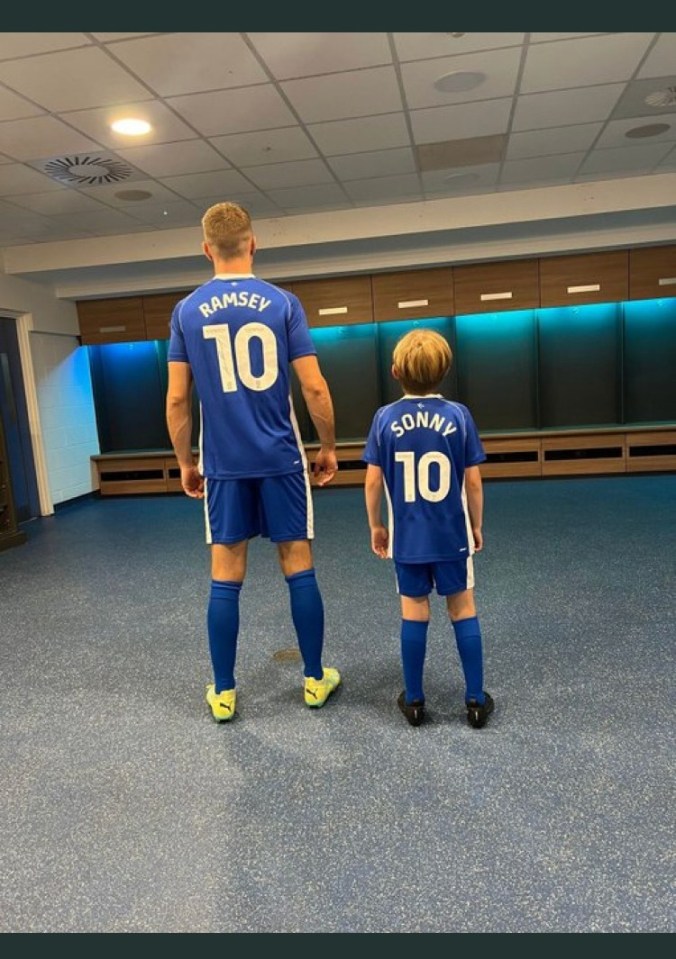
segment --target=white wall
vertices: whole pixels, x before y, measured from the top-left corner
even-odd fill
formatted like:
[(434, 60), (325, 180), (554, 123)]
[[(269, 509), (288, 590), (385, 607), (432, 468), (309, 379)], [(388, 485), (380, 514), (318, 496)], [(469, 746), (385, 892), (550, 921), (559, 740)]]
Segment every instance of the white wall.
[(90, 370), (86, 347), (79, 346), (76, 337), (35, 332), (29, 335), (36, 385), (43, 446), (50, 494), (54, 505), (91, 492), (93, 485), (90, 457), (100, 452), (95, 415)]
[(70, 301), (57, 299), (51, 287), (32, 282), (0, 273), (0, 311), (5, 315), (24, 315), (29, 314), (32, 318), (31, 326), (32, 330), (75, 335), (79, 332), (76, 304)]
[(75, 335), (80, 331), (74, 302), (59, 300), (48, 286), (0, 274), (0, 314), (17, 318), (23, 377), (29, 411), (31, 436), (43, 514), (51, 512), (53, 505), (93, 491), (93, 483), (90, 456), (99, 452), (99, 447), (90, 374), (86, 349), (79, 346)]

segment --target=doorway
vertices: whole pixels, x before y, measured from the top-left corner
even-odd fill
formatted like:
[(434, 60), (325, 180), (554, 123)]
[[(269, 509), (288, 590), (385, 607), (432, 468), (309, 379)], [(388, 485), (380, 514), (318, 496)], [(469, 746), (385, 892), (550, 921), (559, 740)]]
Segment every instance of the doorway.
[(4, 429), (13, 499), (18, 523), (24, 522), (40, 515), (38, 488), (30, 434), (29, 422), (15, 320), (0, 316), (0, 415)]

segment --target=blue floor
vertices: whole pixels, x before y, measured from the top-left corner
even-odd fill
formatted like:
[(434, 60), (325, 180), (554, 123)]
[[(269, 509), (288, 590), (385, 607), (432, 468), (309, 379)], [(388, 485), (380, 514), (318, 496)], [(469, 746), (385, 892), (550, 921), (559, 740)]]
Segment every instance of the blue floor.
[(370, 554), (361, 489), (329, 488), (316, 492), (316, 566), (326, 608), (325, 664), (339, 666), (345, 684), (320, 711), (305, 708), (284, 580), (269, 542), (252, 541), (248, 579), (242, 592), (237, 717), (231, 724), (215, 725), (202, 698), (210, 673), (204, 624), (209, 578), (201, 504), (181, 496), (86, 499), (26, 525), (27, 543), (0, 554), (0, 782), (0, 932), (671, 932), (675, 931), (673, 678), (676, 631), (676, 474), (485, 483), (485, 551), (476, 559), (477, 599), (484, 638), (486, 687), (496, 699), (496, 711), (483, 731), (465, 724), (461, 673), (452, 633), (439, 600), (434, 603), (426, 669), (427, 725), (410, 728), (395, 705), (401, 687), (398, 604), (391, 565)]

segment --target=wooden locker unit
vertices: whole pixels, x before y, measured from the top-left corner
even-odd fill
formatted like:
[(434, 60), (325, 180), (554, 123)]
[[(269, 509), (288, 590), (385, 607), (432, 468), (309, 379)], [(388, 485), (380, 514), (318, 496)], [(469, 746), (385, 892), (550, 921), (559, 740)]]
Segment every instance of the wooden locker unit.
[(541, 441), (543, 476), (611, 473), (622, 473), (626, 471), (625, 438), (623, 432), (607, 433), (592, 431), (588, 433), (572, 432), (567, 435), (543, 435)]
[[(366, 442), (350, 443), (337, 442), (336, 447), (336, 455), (338, 462), (338, 472), (327, 486), (356, 485), (364, 484), (366, 465), (362, 458)], [(319, 443), (306, 443), (305, 447), (312, 484), (311, 468), (317, 451), (320, 447)]]
[(482, 478), (529, 477), (542, 475), (541, 450), (541, 445), (539, 437), (531, 435), (526, 436), (515, 434), (511, 436), (482, 436), (482, 443), (488, 459), (479, 465)]
[(82, 343), (87, 345), (137, 341), (147, 339), (142, 296), (109, 299), (80, 301), (76, 303)]
[(165, 453), (155, 454), (148, 452), (115, 454), (102, 454), (92, 457), (97, 470), (101, 495), (152, 493), (167, 493), (167, 483), (165, 469)]
[(370, 275), (355, 276), (293, 282), (293, 291), (302, 303), (310, 327), (319, 327), (369, 323), (373, 322), (373, 309), (371, 279)]
[(542, 308), (597, 303), (607, 303), (627, 300), (629, 291), (629, 252), (626, 250), (598, 253), (540, 258), (540, 291)]
[(661, 247), (638, 248), (629, 250), (629, 299), (646, 299), (666, 297), (676, 297), (676, 245)]
[(176, 304), (191, 291), (184, 291), (167, 294), (144, 295), (142, 299), (146, 338), (150, 340), (169, 339), (170, 333), (169, 327), (172, 313)]
[(429, 269), (377, 274), (372, 275), (373, 309), (375, 321), (415, 319), (453, 315), (454, 309), (453, 284), (453, 272), (451, 266), (438, 269)]
[(539, 264), (537, 259), (499, 262), (453, 266), (453, 284), (456, 315), (536, 308), (540, 306), (539, 273)]
[(626, 433), (626, 472), (671, 471), (676, 470), (676, 430), (665, 428), (655, 428), (657, 429), (632, 432)]

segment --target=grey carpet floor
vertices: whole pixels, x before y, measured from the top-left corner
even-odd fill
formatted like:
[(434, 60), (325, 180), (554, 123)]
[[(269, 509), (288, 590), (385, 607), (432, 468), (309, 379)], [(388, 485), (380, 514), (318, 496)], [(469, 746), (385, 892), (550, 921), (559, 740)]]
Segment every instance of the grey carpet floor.
[(325, 664), (340, 667), (344, 685), (320, 711), (305, 708), (285, 585), (269, 542), (253, 540), (241, 605), (237, 717), (231, 724), (215, 725), (202, 698), (210, 674), (204, 621), (209, 578), (200, 504), (181, 496), (86, 499), (26, 525), (27, 543), (0, 554), (0, 932), (442, 932), (671, 932), (675, 931), (673, 678), (676, 631), (676, 474), (486, 483), (485, 550), (476, 560), (477, 600), (484, 638), (486, 686), (497, 702), (488, 727), (474, 731), (464, 721), (462, 672), (440, 598), (433, 601), (425, 684), (430, 722), (410, 728), (395, 705), (401, 684), (398, 604), (391, 565), (370, 554), (361, 488), (317, 490), (315, 561), (326, 610)]

